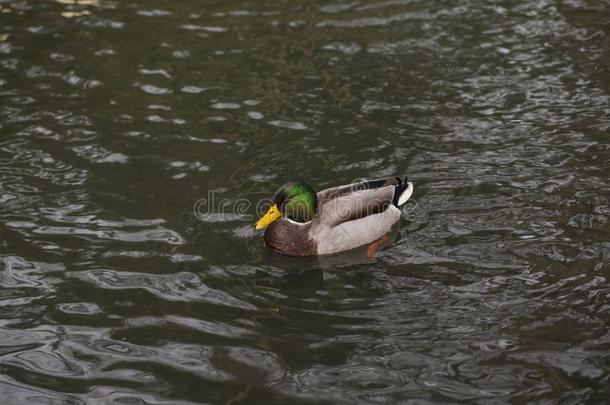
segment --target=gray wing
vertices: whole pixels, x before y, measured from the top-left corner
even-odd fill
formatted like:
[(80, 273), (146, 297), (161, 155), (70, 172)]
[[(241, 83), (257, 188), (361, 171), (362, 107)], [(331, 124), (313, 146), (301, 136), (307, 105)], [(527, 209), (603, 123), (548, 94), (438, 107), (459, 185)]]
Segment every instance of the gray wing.
[(396, 187), (399, 183), (396, 178), (388, 178), (336, 187), (320, 191), (317, 195), (318, 197), (318, 219), (321, 224), (331, 227), (371, 215), (383, 212), (391, 205), (396, 191)]

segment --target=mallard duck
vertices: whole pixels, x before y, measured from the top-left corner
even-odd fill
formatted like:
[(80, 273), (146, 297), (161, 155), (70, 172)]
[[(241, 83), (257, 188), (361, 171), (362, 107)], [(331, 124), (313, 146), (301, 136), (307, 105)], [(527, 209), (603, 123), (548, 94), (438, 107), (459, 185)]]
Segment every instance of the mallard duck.
[(400, 218), (401, 212), (398, 208), (410, 198), (413, 192), (413, 185), (406, 177), (404, 181), (396, 177), (367, 181), (325, 189), (317, 193), (309, 184), (302, 182), (289, 182), (280, 187), (273, 199), (273, 204), (261, 218), (254, 224), (255, 229), (266, 229), (264, 237), (265, 243), (269, 248), (284, 255), (295, 256), (310, 256), (331, 254), (348, 250), (380, 240)]

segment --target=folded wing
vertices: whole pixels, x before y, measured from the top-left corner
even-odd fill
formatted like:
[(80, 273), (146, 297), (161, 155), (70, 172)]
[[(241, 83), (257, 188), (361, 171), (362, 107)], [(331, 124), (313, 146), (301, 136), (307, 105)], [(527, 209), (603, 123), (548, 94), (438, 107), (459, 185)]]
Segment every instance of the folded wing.
[(331, 227), (350, 221), (363, 218), (367, 216), (384, 212), (392, 203), (397, 188), (400, 184), (399, 179), (391, 178), (368, 181), (323, 190), (318, 193), (318, 210), (319, 220), (321, 224)]

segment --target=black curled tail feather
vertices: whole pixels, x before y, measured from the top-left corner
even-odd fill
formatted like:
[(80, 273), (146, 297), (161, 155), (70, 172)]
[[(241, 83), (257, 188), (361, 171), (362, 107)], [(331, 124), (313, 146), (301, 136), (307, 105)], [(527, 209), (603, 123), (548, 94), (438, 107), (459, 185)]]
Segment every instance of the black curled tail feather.
[(405, 176), (404, 181), (402, 181), (399, 177), (395, 177), (398, 182), (396, 186), (392, 202), (393, 205), (398, 206), (398, 201), (400, 197), (403, 192), (408, 186), (408, 176)]

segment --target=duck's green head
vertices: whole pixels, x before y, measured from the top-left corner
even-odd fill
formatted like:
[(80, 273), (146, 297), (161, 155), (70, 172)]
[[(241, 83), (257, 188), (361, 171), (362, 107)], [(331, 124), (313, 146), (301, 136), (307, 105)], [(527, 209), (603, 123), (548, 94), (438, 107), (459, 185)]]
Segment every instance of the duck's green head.
[(303, 223), (311, 220), (316, 212), (317, 206), (317, 196), (315, 191), (309, 184), (302, 182), (291, 182), (285, 184), (279, 188), (275, 195), (273, 200), (274, 204), (255, 224), (255, 229), (262, 229), (268, 226), (274, 221), (282, 216), (290, 219), (294, 221)]

